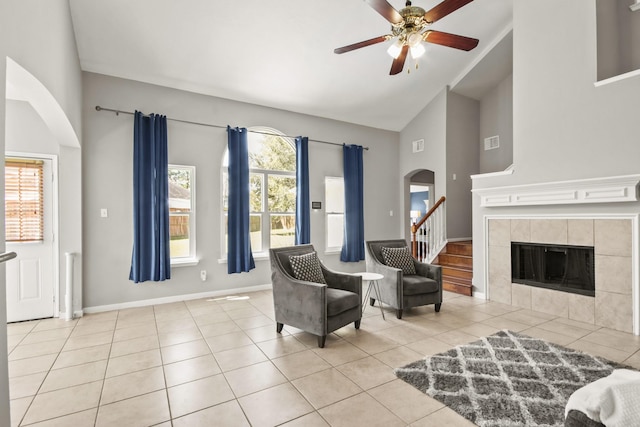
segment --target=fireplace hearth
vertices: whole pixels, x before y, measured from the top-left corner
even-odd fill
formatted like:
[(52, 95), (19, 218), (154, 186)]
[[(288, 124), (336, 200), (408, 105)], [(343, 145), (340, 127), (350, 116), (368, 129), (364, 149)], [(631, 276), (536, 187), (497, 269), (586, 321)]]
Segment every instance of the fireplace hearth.
[(511, 266), (512, 282), (532, 286), (595, 297), (595, 274), (594, 247), (588, 246), (552, 245), (520, 242), (511, 242)]

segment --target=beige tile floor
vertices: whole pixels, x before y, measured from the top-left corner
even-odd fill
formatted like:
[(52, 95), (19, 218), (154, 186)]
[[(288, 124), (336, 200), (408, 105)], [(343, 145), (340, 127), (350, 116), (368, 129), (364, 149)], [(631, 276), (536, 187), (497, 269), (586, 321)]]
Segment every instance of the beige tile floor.
[(287, 326), (280, 336), (275, 331), (271, 291), (248, 293), (241, 299), (197, 300), (94, 314), (69, 322), (51, 319), (7, 325), (12, 426), (273, 426), (472, 426), (453, 411), (396, 378), (392, 369), (503, 329), (511, 329), (640, 368), (640, 337), (510, 306), (447, 293), (440, 314), (430, 306), (407, 310), (401, 321), (388, 309), (384, 321), (377, 307), (367, 307), (360, 331), (349, 325), (328, 336), (325, 349), (318, 349), (315, 337)]

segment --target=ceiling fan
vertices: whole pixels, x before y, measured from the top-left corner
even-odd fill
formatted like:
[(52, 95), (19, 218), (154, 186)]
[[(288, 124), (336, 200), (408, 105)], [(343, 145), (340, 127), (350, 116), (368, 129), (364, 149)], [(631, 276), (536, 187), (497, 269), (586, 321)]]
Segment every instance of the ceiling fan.
[(414, 59), (420, 57), (425, 51), (422, 41), (467, 51), (474, 49), (480, 40), (476, 39), (429, 29), (430, 25), (474, 0), (445, 0), (428, 11), (412, 5), (411, 1), (407, 0), (404, 8), (398, 11), (385, 0), (365, 0), (370, 6), (391, 23), (391, 33), (371, 39), (335, 49), (334, 53), (341, 54), (396, 38), (395, 42), (389, 48), (387, 52), (394, 58), (389, 75), (396, 75), (403, 70), (405, 61), (409, 50)]

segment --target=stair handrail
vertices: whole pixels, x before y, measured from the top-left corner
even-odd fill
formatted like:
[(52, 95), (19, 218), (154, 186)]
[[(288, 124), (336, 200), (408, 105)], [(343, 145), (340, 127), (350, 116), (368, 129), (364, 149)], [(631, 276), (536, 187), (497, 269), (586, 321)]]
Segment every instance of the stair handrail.
[[(446, 245), (444, 221), (445, 217), (445, 205), (446, 197), (442, 196), (426, 214), (417, 222), (411, 225), (412, 241), (412, 256), (420, 261), (429, 263), (433, 261), (441, 249)], [(418, 235), (425, 236), (422, 245), (418, 246)]]

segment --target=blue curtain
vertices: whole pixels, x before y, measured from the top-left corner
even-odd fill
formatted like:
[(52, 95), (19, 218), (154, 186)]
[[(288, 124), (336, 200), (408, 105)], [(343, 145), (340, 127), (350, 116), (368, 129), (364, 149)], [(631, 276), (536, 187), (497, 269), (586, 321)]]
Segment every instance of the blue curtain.
[(297, 245), (310, 243), (310, 206), (309, 183), (308, 146), (308, 137), (296, 137), (295, 141), (296, 145), (296, 191), (295, 244)]
[(345, 209), (344, 232), (344, 239), (340, 257), (341, 261), (346, 262), (357, 262), (365, 259), (364, 246), (364, 219), (363, 196), (363, 147), (356, 145), (343, 145), (343, 152), (344, 183), (345, 195)]
[(228, 274), (246, 272), (255, 268), (255, 264), (251, 249), (250, 236), (249, 176), (247, 128), (232, 128), (227, 126), (229, 155), (228, 174), (229, 189), (228, 194)]
[(168, 193), (168, 175), (167, 130), (166, 117), (153, 114), (146, 116), (136, 110), (134, 117), (134, 232), (132, 261), (129, 279), (137, 283), (147, 281), (162, 281), (170, 278), (169, 212)]

